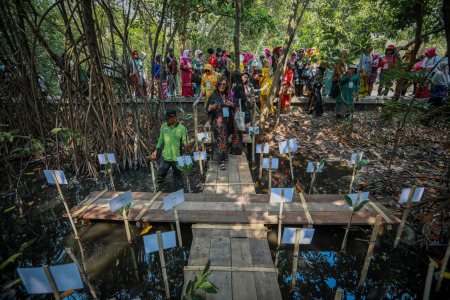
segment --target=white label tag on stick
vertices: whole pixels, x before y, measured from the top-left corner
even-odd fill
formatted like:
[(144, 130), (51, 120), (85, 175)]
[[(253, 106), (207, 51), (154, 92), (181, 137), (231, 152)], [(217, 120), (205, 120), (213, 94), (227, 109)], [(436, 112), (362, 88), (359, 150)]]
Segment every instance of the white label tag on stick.
[[(301, 228), (300, 231), (299, 244), (311, 244), (314, 234), (315, 229), (307, 229)], [(295, 244), (295, 237), (297, 229), (298, 228), (293, 228), (285, 227), (282, 242), (284, 244)]]
[[(368, 199), (369, 193), (370, 192), (362, 192), (358, 203), (360, 203)], [(352, 200), (352, 204), (354, 207), (358, 194), (350, 194), (346, 195)], [(345, 207), (350, 207), (347, 202), (346, 203)]]
[(279, 150), (281, 155), (289, 153), (288, 152), (288, 150), (287, 141), (283, 141), (278, 143), (279, 145)]
[[(290, 202), (292, 202), (293, 195), (294, 193), (294, 189), (292, 188), (272, 188), (271, 191), (270, 199), (270, 203)], [(284, 191), (283, 200), (282, 202), (281, 196), (282, 190)]]
[(252, 133), (256, 134), (259, 134), (259, 126), (254, 126), (256, 127), (249, 127), (249, 134), (254, 134)]
[(264, 151), (262, 152), (265, 153), (269, 153), (270, 149), (270, 145), (268, 144), (264, 144), (264, 146), (263, 150), (262, 149), (263, 144), (257, 144), (256, 149), (256, 153), (261, 153), (261, 151)]
[(58, 289), (58, 291), (62, 292), (64, 291), (82, 289), (83, 285), (76, 263), (72, 263), (63, 265), (55, 266), (50, 266), (50, 270)]
[(184, 190), (182, 189), (179, 190), (163, 198), (163, 202), (165, 211), (166, 211), (172, 208), (185, 201), (184, 194)]
[[(413, 196), (412, 202), (420, 202), (421, 199), (423, 195), (425, 187), (420, 187), (418, 188), (416, 188), (416, 189)], [(406, 188), (402, 190), (402, 193), (399, 200), (399, 203), (406, 203), (408, 200), (411, 190), (411, 188)]]
[(307, 172), (312, 173), (314, 172), (314, 163), (317, 167), (315, 168), (317, 169), (316, 172), (322, 172), (322, 171), (324, 167), (324, 163), (321, 164), (323, 165), (319, 165), (319, 162), (308, 162), (307, 171)]
[(223, 117), (229, 117), (229, 111), (228, 107), (223, 107)]
[[(357, 162), (356, 161), (357, 153), (353, 153), (351, 156), (351, 160), (350, 164), (353, 165)], [(361, 161), (362, 160), (363, 152), (360, 152), (359, 155), (359, 161)]]
[[(146, 254), (158, 251), (159, 249), (158, 247), (157, 234), (153, 234), (151, 235), (147, 235), (143, 237), (145, 252)], [(176, 238), (175, 231), (169, 231), (171, 232), (166, 232), (161, 234), (162, 242), (163, 249), (166, 249), (171, 248), (176, 246)]]
[(297, 151), (298, 149), (297, 145), (296, 138), (289, 140), (289, 146), (290, 152)]
[(52, 290), (45, 273), (42, 267), (38, 267), (34, 268), (17, 268), (17, 271), (26, 289), (29, 294), (41, 294), (52, 293)]
[[(197, 161), (199, 160), (199, 152), (195, 152), (193, 153), (194, 155), (194, 160)], [(200, 151), (202, 160), (205, 160), (206, 162), (206, 152), (201, 152)]]
[(354, 83), (350, 81), (349, 84), (349, 88), (353, 88), (354, 87)]
[(197, 133), (197, 137), (199, 142), (202, 142), (204, 137), (205, 141), (209, 141), (208, 137), (208, 133)]
[[(111, 163), (116, 163), (116, 162), (115, 158), (114, 153), (108, 153), (107, 156), (108, 161)], [(102, 165), (105, 165), (106, 163), (106, 162), (104, 154), (98, 154), (99, 163)]]
[(272, 165), (270, 165), (270, 158), (263, 158), (263, 168), (268, 169), (278, 169), (279, 159), (277, 158), (273, 158), (272, 161)]
[(179, 166), (183, 167), (184, 166), (183, 157), (185, 158), (186, 165), (190, 165), (192, 162), (192, 160), (190, 156), (179, 156), (181, 157), (177, 157), (177, 161)]
[[(68, 183), (63, 171), (61, 170), (53, 170), (54, 173), (57, 180), (59, 184), (68, 184)], [(44, 173), (49, 184), (56, 184), (56, 183), (52, 175), (51, 170), (44, 170)]]
[(109, 201), (109, 205), (112, 213), (132, 202), (133, 201), (132, 197), (131, 190), (130, 190), (114, 198)]

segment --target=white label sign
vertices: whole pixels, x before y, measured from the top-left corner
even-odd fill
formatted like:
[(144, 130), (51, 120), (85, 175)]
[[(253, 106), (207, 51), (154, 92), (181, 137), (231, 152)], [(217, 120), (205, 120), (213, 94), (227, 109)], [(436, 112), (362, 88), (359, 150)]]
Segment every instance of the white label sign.
[(321, 162), (308, 162), (307, 171), (308, 172), (312, 173), (313, 171), (314, 173), (314, 163), (316, 166), (316, 172), (322, 172), (322, 171), (324, 167), (324, 163), (323, 162), (320, 166), (319, 163)]
[[(107, 156), (108, 161), (112, 164), (112, 163), (116, 163), (116, 162), (115, 158), (114, 153), (108, 153)], [(104, 154), (98, 154), (99, 163), (102, 165), (105, 165), (106, 163), (106, 162)]]
[[(81, 279), (78, 269), (75, 263), (68, 264), (57, 266), (51, 266), (49, 269), (55, 281), (58, 291), (62, 292), (64, 291), (82, 289), (83, 285)], [(18, 268), (17, 271), (28, 293), (33, 294), (39, 294), (52, 293), (52, 290), (44, 271), (42, 267), (36, 268)]]
[[(314, 235), (315, 229), (307, 229), (301, 228), (300, 231), (299, 244), (311, 244)], [(297, 228), (291, 228), (285, 227), (282, 242), (284, 244), (295, 244), (295, 237)]]
[[(416, 189), (413, 196), (412, 202), (420, 202), (421, 199), (423, 195), (425, 187), (420, 187), (418, 188), (416, 188)], [(399, 200), (399, 203), (406, 203), (408, 200), (411, 190), (411, 188), (406, 188), (402, 190), (402, 193)]]
[[(63, 171), (61, 170), (53, 170), (54, 173), (57, 180), (59, 184), (68, 184), (68, 183)], [(44, 170), (44, 173), (49, 184), (56, 184), (56, 183), (52, 175), (51, 170)]]
[[(146, 254), (154, 252), (159, 250), (158, 246), (157, 235), (158, 234), (154, 234), (150, 235), (147, 235), (143, 237), (144, 245)], [(163, 249), (166, 249), (171, 248), (176, 246), (176, 238), (175, 231), (169, 231), (171, 232), (166, 232), (161, 234), (162, 239), (162, 243)]]
[[(356, 163), (357, 153), (353, 153), (351, 156), (351, 160), (350, 164), (353, 165)], [(362, 160), (363, 152), (360, 152), (359, 155), (359, 161), (361, 161)]]
[(199, 142), (202, 142), (204, 137), (205, 141), (209, 141), (208, 133), (197, 133), (197, 137)]
[(114, 198), (109, 201), (109, 205), (112, 213), (132, 202), (133, 201), (132, 197), (131, 190), (121, 194)]
[(278, 143), (279, 144), (279, 148), (280, 154), (287, 154), (288, 152), (288, 150), (287, 141), (283, 141)]
[[(183, 157), (183, 156), (179, 156), (181, 157), (177, 157), (177, 159), (178, 165), (183, 167), (184, 166)], [(184, 156), (186, 163), (188, 165), (192, 164), (192, 160), (190, 156)]]
[[(199, 152), (195, 152), (193, 153), (194, 157), (194, 160), (197, 161), (199, 160)], [(201, 152), (200, 151), (202, 160), (206, 160), (207, 159), (206, 156), (206, 152)]]
[[(360, 203), (368, 199), (369, 195), (369, 192), (362, 192), (358, 203)], [(355, 206), (355, 204), (358, 194), (348, 194), (350, 195), (346, 195), (352, 200), (352, 206)], [(350, 207), (347, 202), (346, 203), (346, 207)]]
[(279, 160), (278, 158), (274, 158), (272, 159), (272, 163), (270, 166), (270, 158), (263, 158), (263, 168), (268, 169), (278, 169)]
[(163, 202), (165, 211), (166, 211), (179, 204), (183, 202), (184, 202), (184, 190), (182, 189), (179, 190), (163, 198)]
[(264, 144), (264, 149), (263, 146), (262, 148), (263, 144), (257, 144), (256, 147), (256, 153), (261, 153), (262, 150), (264, 154), (265, 153), (269, 153), (270, 149), (270, 145), (268, 144)]
[(259, 126), (254, 126), (256, 127), (249, 127), (249, 134), (259, 134)]
[[(288, 202), (292, 202), (293, 195), (294, 193), (294, 189), (292, 188), (273, 188), (271, 189), (270, 202), (273, 203)], [(283, 200), (281, 196), (283, 190), (284, 193), (283, 196)]]
[(298, 149), (297, 145), (296, 138), (289, 140), (289, 144), (290, 152), (297, 151)]

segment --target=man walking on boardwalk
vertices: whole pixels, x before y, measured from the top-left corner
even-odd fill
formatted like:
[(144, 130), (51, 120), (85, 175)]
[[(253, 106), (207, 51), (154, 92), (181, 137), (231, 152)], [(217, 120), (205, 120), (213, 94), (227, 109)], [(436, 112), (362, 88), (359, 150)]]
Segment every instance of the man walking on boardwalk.
[(177, 157), (181, 156), (181, 153), (184, 152), (184, 148), (191, 146), (188, 142), (186, 128), (177, 121), (176, 113), (175, 109), (168, 107), (162, 116), (162, 119), (167, 122), (161, 126), (160, 135), (156, 148), (152, 155), (153, 159), (156, 159), (158, 153), (160, 153), (161, 147), (164, 145), (158, 171), (157, 183), (159, 184), (163, 183), (166, 176), (170, 168), (172, 168), (174, 184), (182, 183), (181, 171), (177, 167)]

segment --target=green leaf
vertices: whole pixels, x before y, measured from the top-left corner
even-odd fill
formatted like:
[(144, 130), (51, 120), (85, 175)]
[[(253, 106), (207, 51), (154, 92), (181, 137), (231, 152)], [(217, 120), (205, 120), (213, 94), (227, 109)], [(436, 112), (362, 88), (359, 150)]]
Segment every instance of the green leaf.
[(366, 200), (362, 202), (358, 204), (359, 205), (355, 208), (354, 209), (355, 212), (357, 212), (361, 210), (365, 204), (369, 202), (369, 200)]
[(351, 199), (348, 195), (344, 195), (344, 197), (347, 203), (350, 207), (353, 207), (353, 204)]
[(108, 171), (106, 170), (101, 170), (100, 173), (107, 174), (108, 174)]
[(57, 134), (60, 130), (61, 132), (62, 128), (55, 128), (51, 130), (52, 135), (53, 134)]
[(208, 293), (217, 293), (217, 290), (212, 283), (208, 282), (205, 282), (200, 285), (200, 287), (201, 289)]
[(195, 294), (192, 295), (192, 300), (204, 300), (204, 299), (201, 295)]
[(34, 238), (29, 241), (21, 245), (20, 249), (18, 250), (21, 251), (23, 250), (32, 244), (38, 239), (36, 238)]
[(368, 162), (367, 160), (363, 160), (359, 162), (359, 166), (363, 166), (369, 163)]
[(209, 259), (203, 271), (202, 275), (205, 275), (208, 271), (210, 267), (211, 261), (210, 259)]
[(194, 291), (192, 291), (193, 284), (191, 280), (188, 282), (188, 284), (186, 290), (186, 294), (188, 295), (192, 295), (190, 294)]
[(0, 270), (2, 270), (9, 264), (13, 262), (16, 258), (22, 254), (22, 250), (21, 252), (19, 252), (11, 256), (5, 261), (0, 265)]

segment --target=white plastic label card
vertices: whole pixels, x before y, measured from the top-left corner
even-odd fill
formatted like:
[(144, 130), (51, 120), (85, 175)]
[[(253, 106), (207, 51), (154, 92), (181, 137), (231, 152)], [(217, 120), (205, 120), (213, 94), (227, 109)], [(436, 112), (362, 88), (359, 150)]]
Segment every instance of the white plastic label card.
[(272, 159), (272, 163), (270, 166), (270, 158), (263, 158), (263, 168), (268, 169), (278, 169), (279, 160), (278, 158), (274, 158)]
[[(262, 150), (263, 152), (264, 153), (269, 153), (270, 149), (270, 145), (268, 144), (257, 144), (256, 149), (256, 153), (261, 153)], [(264, 149), (263, 147), (264, 145)]]
[[(181, 157), (177, 157), (177, 161), (179, 166), (183, 167), (184, 165), (183, 156), (179, 156)], [(186, 164), (188, 165), (192, 164), (192, 160), (190, 156), (184, 156)]]
[[(356, 163), (357, 153), (353, 153), (351, 157), (351, 160), (350, 164), (353, 165)], [(360, 152), (359, 155), (359, 161), (361, 161), (362, 160), (363, 152)]]
[(285, 141), (277, 143), (279, 144), (279, 148), (280, 154), (287, 154), (288, 152), (288, 150), (287, 141)]
[(57, 287), (60, 292), (64, 291), (82, 289), (83, 285), (76, 263), (71, 263), (63, 265), (55, 266), (50, 266), (50, 270), (53, 277), (56, 283)]
[[(299, 244), (311, 244), (313, 239), (315, 229), (308, 229), (300, 228)], [(295, 237), (297, 229), (298, 228), (291, 228), (285, 227), (282, 242), (284, 244), (295, 244)]]
[(29, 294), (39, 294), (52, 293), (52, 290), (44, 271), (42, 267), (35, 268), (17, 268), (17, 271), (26, 289)]
[(229, 111), (228, 107), (223, 107), (223, 117), (229, 117)]
[[(107, 156), (108, 161), (111, 163), (116, 163), (116, 162), (115, 158), (114, 153), (108, 153)], [(102, 165), (105, 165), (106, 163), (106, 162), (104, 154), (98, 154), (99, 163)]]
[(205, 141), (209, 141), (208, 137), (208, 133), (197, 133), (197, 135), (198, 141), (202, 142), (204, 137)]
[(109, 205), (112, 213), (132, 202), (133, 201), (132, 197), (131, 190), (130, 190), (114, 198), (109, 201)]
[(169, 210), (170, 209), (183, 202), (184, 202), (184, 190), (182, 189), (179, 190), (163, 198), (163, 202), (165, 211)]
[(211, 89), (211, 82), (206, 82), (206, 89)]
[[(193, 153), (194, 155), (194, 160), (197, 161), (199, 160), (199, 152), (195, 152)], [(206, 152), (201, 152), (200, 151), (202, 160), (206, 160), (207, 159), (206, 156)]]
[[(423, 195), (425, 187), (420, 187), (418, 188), (416, 188), (416, 189), (413, 196), (412, 202), (420, 202), (421, 199)], [(406, 188), (402, 190), (402, 193), (399, 200), (399, 203), (406, 203), (408, 200), (411, 190), (411, 188)]]
[(256, 127), (249, 127), (249, 134), (259, 134), (259, 126), (254, 126)]
[[(370, 192), (362, 192), (358, 203), (360, 203), (368, 199), (369, 193)], [(355, 206), (355, 203), (358, 195), (357, 193), (355, 194), (351, 194), (347, 195), (352, 201), (352, 205)], [(346, 203), (346, 207), (351, 207), (347, 204), (349, 203)]]
[(297, 145), (296, 138), (289, 140), (289, 146), (290, 152), (297, 151), (298, 149)]
[[(146, 254), (154, 252), (159, 250), (158, 246), (157, 235), (158, 234), (155, 234), (151, 235), (147, 235), (143, 237), (144, 245)], [(176, 246), (176, 238), (175, 231), (169, 231), (171, 232), (166, 232), (161, 234), (162, 242), (163, 249), (166, 249), (171, 248)]]
[(308, 172), (312, 173), (313, 171), (314, 173), (314, 163), (317, 167), (316, 168), (316, 172), (322, 172), (322, 171), (324, 167), (324, 163), (323, 162), (320, 166), (319, 163), (320, 162), (308, 162), (307, 171)]
[(384, 70), (388, 69), (388, 65), (389, 67), (388, 63), (385, 63), (383, 67)]
[(349, 84), (349, 88), (353, 88), (354, 87), (354, 83), (350, 81)]
[[(53, 170), (54, 173), (57, 180), (59, 184), (68, 184), (68, 183), (63, 171), (61, 170)], [(56, 184), (56, 183), (52, 175), (51, 170), (44, 170), (44, 173), (49, 184)]]
[[(271, 189), (270, 202), (273, 203), (288, 202), (292, 202), (293, 195), (294, 193), (294, 189), (292, 188), (273, 188)], [(280, 196), (283, 194), (283, 197)]]

